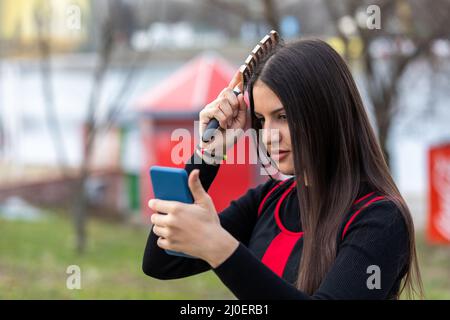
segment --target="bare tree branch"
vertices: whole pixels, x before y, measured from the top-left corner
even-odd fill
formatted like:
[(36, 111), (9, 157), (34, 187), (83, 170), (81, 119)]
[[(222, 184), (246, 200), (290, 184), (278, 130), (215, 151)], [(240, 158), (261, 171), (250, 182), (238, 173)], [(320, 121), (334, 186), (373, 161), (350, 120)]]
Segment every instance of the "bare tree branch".
[(251, 20), (251, 14), (249, 9), (248, 6), (242, 3), (234, 1), (233, 2), (221, 0), (206, 0), (204, 3), (208, 5), (212, 5), (225, 11), (240, 17), (245, 20)]
[[(78, 253), (83, 253), (86, 245), (86, 223), (88, 207), (86, 190), (85, 185), (90, 173), (90, 165), (93, 148), (95, 144), (95, 138), (97, 129), (95, 126), (95, 115), (99, 105), (99, 101), (103, 87), (104, 79), (105, 74), (109, 65), (113, 48), (113, 22), (111, 18), (111, 8), (109, 8), (109, 13), (102, 26), (101, 34), (102, 34), (99, 53), (99, 63), (94, 73), (93, 84), (88, 106), (86, 125), (86, 139), (84, 149), (82, 162), (75, 191), (74, 204), (72, 208), (77, 238), (76, 248)], [(112, 2), (109, 3), (110, 7)]]
[(62, 132), (60, 126), (55, 106), (54, 97), (52, 86), (51, 54), (49, 22), (51, 18), (51, 8), (45, 6), (35, 7), (34, 14), (34, 21), (36, 26), (39, 52), (41, 56), (40, 63), (40, 69), (42, 88), (44, 99), (45, 115), (51, 138), (53, 142), (58, 165), (62, 176), (68, 176), (67, 169), (67, 155)]
[[(389, 153), (386, 148), (386, 144), (393, 117), (398, 111), (398, 85), (408, 66), (421, 57), (427, 57), (435, 40), (444, 37), (448, 37), (448, 28), (444, 28), (450, 7), (448, 0), (436, 1), (432, 3), (418, 0), (392, 1), (384, 0), (363, 2), (355, 0), (349, 0), (339, 3), (328, 0), (323, 1), (335, 26), (336, 32), (342, 38), (347, 45), (346, 36), (339, 29), (338, 23), (343, 16), (355, 17), (357, 12), (370, 4), (380, 6), (382, 30), (370, 30), (357, 25), (357, 30), (363, 45), (363, 49), (361, 58), (365, 69), (364, 73), (370, 98), (372, 102), (378, 127), (380, 141), (386, 157), (389, 164)], [(398, 43), (396, 50), (386, 62), (390, 64), (390, 71), (386, 79), (386, 75), (380, 75), (375, 65), (376, 60), (369, 51), (371, 44), (381, 37)], [(401, 50), (400, 41), (411, 40), (415, 49), (411, 54), (407, 54)], [(392, 21), (405, 24), (404, 30), (392, 30), (388, 25)], [(399, 17), (399, 10), (413, 13), (414, 17)], [(405, 18), (409, 21), (401, 21)]]

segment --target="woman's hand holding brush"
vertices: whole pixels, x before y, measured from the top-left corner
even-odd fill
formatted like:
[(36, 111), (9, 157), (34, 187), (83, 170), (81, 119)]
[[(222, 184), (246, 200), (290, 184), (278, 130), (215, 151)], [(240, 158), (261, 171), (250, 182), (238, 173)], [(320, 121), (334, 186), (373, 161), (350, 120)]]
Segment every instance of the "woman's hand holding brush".
[(212, 138), (207, 143), (200, 138), (200, 147), (212, 152), (216, 155), (224, 155), (228, 149), (234, 145), (238, 137), (242, 134), (246, 124), (247, 118), (247, 106), (244, 100), (243, 93), (236, 94), (234, 89), (238, 88), (241, 93), (243, 91), (242, 80), (242, 74), (238, 70), (227, 87), (223, 89), (216, 99), (204, 107), (199, 114), (199, 132), (202, 137), (211, 119), (217, 119), (220, 125), (219, 130), (209, 129), (208, 130), (214, 130)]

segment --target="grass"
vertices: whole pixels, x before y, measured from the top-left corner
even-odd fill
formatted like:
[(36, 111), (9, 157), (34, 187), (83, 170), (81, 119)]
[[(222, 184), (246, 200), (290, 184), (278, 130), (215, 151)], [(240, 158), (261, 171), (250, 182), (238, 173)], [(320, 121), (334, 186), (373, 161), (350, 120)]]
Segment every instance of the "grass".
[[(87, 252), (80, 256), (75, 253), (74, 246), (73, 230), (69, 219), (53, 214), (38, 222), (0, 220), (0, 299), (233, 299), (232, 295), (212, 271), (182, 279), (163, 281), (147, 277), (141, 270), (142, 256), (148, 232), (148, 227), (139, 227), (91, 219), (88, 228), (89, 239)], [(66, 288), (66, 270), (69, 265), (78, 265), (81, 269), (81, 290), (70, 290)]]
[[(228, 290), (211, 271), (198, 275), (182, 279), (163, 281), (147, 277), (141, 270), (141, 260), (148, 232), (148, 227), (126, 225), (94, 219), (90, 220), (88, 229), (89, 239), (87, 252), (80, 256), (75, 253), (74, 246), (73, 230), (69, 219), (55, 214), (49, 214), (43, 219), (36, 222), (0, 220), (0, 299), (235, 299)], [(427, 299), (450, 299), (450, 247), (428, 245), (420, 234), (417, 238), (417, 246), (422, 275)], [(82, 282), (82, 290), (67, 290), (66, 285), (66, 268), (70, 265), (77, 265), (81, 268)]]
[(424, 286), (425, 296), (426, 299), (441, 299), (450, 300), (450, 245), (444, 246), (445, 245), (433, 246), (428, 244), (425, 240), (423, 233), (416, 237), (416, 246), (418, 254), (418, 258)]

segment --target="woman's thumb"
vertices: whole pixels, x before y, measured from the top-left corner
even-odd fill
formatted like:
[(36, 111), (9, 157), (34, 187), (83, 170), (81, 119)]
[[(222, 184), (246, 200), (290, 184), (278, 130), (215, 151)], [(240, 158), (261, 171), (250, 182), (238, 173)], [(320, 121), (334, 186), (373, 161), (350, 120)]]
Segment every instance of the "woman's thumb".
[(202, 201), (205, 197), (206, 196), (208, 196), (201, 183), (199, 175), (200, 172), (199, 169), (195, 169), (190, 173), (188, 181), (189, 187), (195, 202), (197, 203)]
[(244, 94), (240, 93), (237, 97), (238, 98), (239, 106), (238, 110), (239, 114), (244, 113), (247, 111), (247, 105), (244, 98)]
[(229, 82), (228, 87), (228, 88), (233, 89), (237, 86), (241, 92), (243, 91), (242, 82), (242, 75), (239, 69), (234, 75), (231, 81)]

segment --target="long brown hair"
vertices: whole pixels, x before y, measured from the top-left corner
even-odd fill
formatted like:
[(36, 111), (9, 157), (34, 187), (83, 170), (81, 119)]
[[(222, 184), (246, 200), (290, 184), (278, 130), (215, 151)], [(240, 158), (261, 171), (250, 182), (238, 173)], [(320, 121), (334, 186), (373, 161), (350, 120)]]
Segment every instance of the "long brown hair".
[[(416, 252), (414, 228), (410, 211), (393, 180), (379, 144), (367, 116), (363, 103), (352, 76), (345, 62), (333, 48), (323, 41), (316, 39), (304, 39), (286, 44), (282, 42), (259, 66), (249, 82), (249, 94), (252, 128), (259, 130), (261, 126), (254, 113), (254, 105), (252, 92), (253, 86), (257, 80), (264, 82), (280, 99), (286, 112), (291, 138), (302, 228), (305, 233), (302, 256), (296, 286), (311, 295), (316, 291), (335, 260), (337, 253), (337, 235), (344, 215), (337, 215), (336, 213), (348, 212), (357, 196), (361, 181), (366, 181), (372, 188), (392, 202), (399, 208), (405, 221), (409, 237), (409, 248), (406, 271), (399, 294), (407, 287), (410, 298), (417, 294), (422, 298), (423, 292)], [(305, 188), (305, 176), (309, 183)]]

